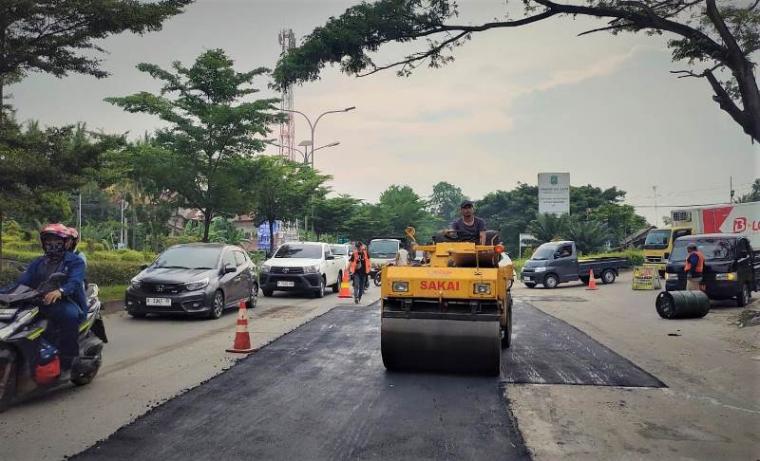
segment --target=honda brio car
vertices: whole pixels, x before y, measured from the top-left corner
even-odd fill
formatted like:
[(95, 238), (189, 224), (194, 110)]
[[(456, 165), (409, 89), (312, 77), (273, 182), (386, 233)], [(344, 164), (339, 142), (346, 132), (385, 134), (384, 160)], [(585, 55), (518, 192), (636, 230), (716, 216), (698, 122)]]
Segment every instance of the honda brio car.
[(186, 244), (172, 246), (159, 255), (154, 262), (145, 268), (132, 279), (125, 296), (125, 307), (128, 314), (134, 317), (143, 317), (149, 314), (164, 314), (175, 313), (220, 318), (225, 309), (238, 306), (240, 301), (245, 301), (250, 309), (255, 307), (258, 291), (258, 280), (254, 265), (244, 250), (236, 246), (221, 244)]

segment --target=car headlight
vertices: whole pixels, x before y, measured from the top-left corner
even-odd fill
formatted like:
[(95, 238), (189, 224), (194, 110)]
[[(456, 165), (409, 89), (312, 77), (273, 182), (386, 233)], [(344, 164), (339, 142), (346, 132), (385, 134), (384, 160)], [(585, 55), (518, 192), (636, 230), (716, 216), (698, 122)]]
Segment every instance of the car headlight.
[(392, 291), (397, 292), (408, 292), (409, 290), (409, 283), (405, 281), (394, 281), (392, 284)]
[(546, 271), (546, 267), (537, 267), (533, 270), (536, 272), (544, 272)]
[(678, 278), (678, 275), (674, 273), (668, 273), (666, 272), (664, 277), (666, 281), (667, 280), (674, 280)]
[(262, 265), (261, 268), (260, 267), (262, 273), (269, 273), (271, 269), (271, 267), (267, 265)]
[(491, 283), (475, 283), (474, 285), (474, 289), (473, 293), (475, 294), (482, 295), (487, 295), (491, 293)]
[(133, 278), (130, 282), (130, 287), (134, 288), (135, 289), (139, 289), (141, 286), (142, 282), (138, 279), (137, 278)]
[(207, 278), (200, 280), (186, 283), (185, 288), (189, 291), (194, 291), (202, 289), (208, 286), (209, 282), (209, 278)]
[(320, 266), (317, 264), (318, 265), (305, 266), (304, 269), (304, 273), (308, 274), (313, 273), (318, 273), (319, 271)]
[(719, 273), (715, 274), (715, 280), (720, 281), (734, 281), (738, 279), (738, 274), (735, 272), (731, 272), (729, 273)]

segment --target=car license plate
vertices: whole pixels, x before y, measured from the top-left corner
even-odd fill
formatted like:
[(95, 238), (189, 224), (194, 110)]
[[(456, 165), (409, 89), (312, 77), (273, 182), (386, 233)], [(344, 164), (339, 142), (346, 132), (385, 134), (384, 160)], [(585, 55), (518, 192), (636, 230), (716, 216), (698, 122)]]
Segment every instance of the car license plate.
[(0, 309), (0, 319), (12, 319), (15, 315), (17, 313), (17, 309)]
[(291, 281), (278, 281), (277, 284), (278, 287), (293, 287), (295, 286), (295, 282)]
[(531, 281), (533, 279), (529, 276), (523, 276), (523, 279), (527, 281)]
[(171, 306), (171, 299), (169, 298), (146, 298), (146, 305), (149, 306), (166, 307)]

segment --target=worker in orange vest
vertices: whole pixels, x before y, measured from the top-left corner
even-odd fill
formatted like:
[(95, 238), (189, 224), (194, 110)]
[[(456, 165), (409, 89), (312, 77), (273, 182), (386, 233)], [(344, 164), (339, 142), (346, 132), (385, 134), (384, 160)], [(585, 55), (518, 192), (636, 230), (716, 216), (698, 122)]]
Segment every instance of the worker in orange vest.
[(705, 258), (703, 253), (698, 249), (697, 244), (692, 242), (687, 245), (687, 250), (688, 254), (684, 268), (687, 278), (687, 284), (686, 289), (689, 291), (699, 291), (704, 269), (704, 264)]
[(355, 303), (359, 303), (368, 281), (371, 265), (370, 259), (366, 248), (361, 241), (356, 241), (355, 248), (350, 260), (350, 268), (349, 270), (352, 275), (354, 290), (354, 299)]

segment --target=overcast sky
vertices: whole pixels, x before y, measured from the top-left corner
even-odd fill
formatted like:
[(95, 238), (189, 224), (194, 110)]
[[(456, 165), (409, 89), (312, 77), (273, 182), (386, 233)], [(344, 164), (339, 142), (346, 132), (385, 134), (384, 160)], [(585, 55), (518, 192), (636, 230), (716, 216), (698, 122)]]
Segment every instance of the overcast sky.
[[(753, 179), (760, 176), (760, 150), (713, 101), (706, 81), (675, 78), (667, 72), (684, 66), (672, 63), (663, 37), (594, 35), (581, 37), (575, 35), (598, 24), (587, 20), (553, 19), (522, 28), (481, 33), (456, 51), (456, 61), (440, 70), (421, 68), (410, 78), (399, 78), (391, 71), (357, 79), (328, 68), (320, 81), (295, 88), (295, 108), (313, 116), (326, 110), (357, 106), (357, 111), (323, 117), (317, 131), (317, 146), (339, 140), (340, 146), (317, 151), (316, 167), (334, 176), (333, 190), (373, 201), (391, 184), (407, 184), (426, 196), (436, 181), (445, 180), (460, 186), (469, 197), (478, 198), (493, 190), (514, 188), (518, 181), (535, 184), (538, 172), (570, 172), (572, 185), (616, 186), (628, 192), (627, 203), (648, 206), (654, 204), (652, 186), (657, 186), (659, 205), (727, 202), (731, 175), (738, 194), (747, 192)], [(37, 74), (10, 88), (20, 119), (37, 119), (55, 125), (84, 121), (93, 129), (137, 135), (160, 126), (158, 120), (147, 115), (129, 114), (104, 102), (102, 98), (158, 88), (155, 82), (134, 67), (142, 61), (167, 66), (176, 59), (189, 65), (204, 50), (223, 47), (235, 61), (239, 71), (274, 66), (279, 53), (278, 30), (292, 27), (298, 39), (357, 1), (342, 0), (197, 0), (185, 13), (168, 21), (161, 32), (140, 36), (125, 34), (104, 40), (104, 66), (113, 76), (100, 80), (79, 75), (61, 79)], [(503, 13), (503, 0), (460, 0), (461, 22), (488, 20)], [(377, 57), (383, 63), (425, 43), (386, 46)], [(304, 123), (297, 119), (296, 142), (309, 137)], [(656, 217), (652, 207), (638, 210), (651, 221)], [(264, 77), (255, 83), (270, 97)], [(666, 215), (669, 208), (660, 208), (659, 216)]]

